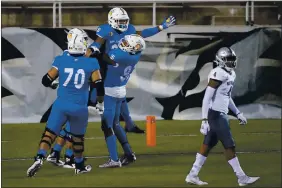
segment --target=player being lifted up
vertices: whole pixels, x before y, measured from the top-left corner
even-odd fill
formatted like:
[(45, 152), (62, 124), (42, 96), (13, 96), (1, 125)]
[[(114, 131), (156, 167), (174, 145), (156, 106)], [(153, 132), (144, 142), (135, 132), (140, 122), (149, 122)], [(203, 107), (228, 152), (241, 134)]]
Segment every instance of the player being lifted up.
[[(134, 69), (139, 60), (141, 55), (141, 51), (145, 49), (145, 42), (142, 37), (136, 34), (124, 36), (120, 41), (118, 45), (118, 49), (114, 49), (110, 50), (107, 54), (104, 54), (104, 58), (107, 63), (112, 65), (108, 65), (108, 75), (106, 76), (104, 86), (105, 86), (104, 107), (105, 107), (102, 119), (102, 129), (104, 133), (110, 157), (109, 161), (104, 164), (98, 166), (101, 168), (120, 167), (122, 165), (126, 165), (136, 160), (134, 153), (132, 151), (127, 139), (126, 134), (124, 130), (120, 125), (119, 119), (121, 108), (122, 103), (126, 95), (126, 85), (129, 79), (130, 75)], [(124, 156), (119, 160), (117, 152), (116, 139), (118, 139), (124, 151)]]
[[(87, 47), (87, 43), (82, 36), (77, 36), (68, 43), (68, 55), (64, 56), (57, 56), (54, 61), (52, 67), (42, 79), (42, 83), (45, 87), (49, 87), (55, 79), (59, 76), (59, 87), (57, 93), (57, 98), (54, 103), (44, 132), (43, 132), (38, 152), (34, 162), (27, 171), (27, 177), (33, 177), (43, 164), (43, 160), (46, 158), (47, 152), (56, 138), (59, 134), (62, 127), (68, 121), (70, 125), (70, 133), (72, 137), (73, 149), (75, 160), (75, 173), (78, 174), (90, 172), (92, 167), (89, 165), (85, 166), (84, 163), (83, 153), (84, 149), (84, 136), (88, 121), (88, 110), (87, 106), (89, 91), (89, 84), (93, 84), (96, 83), (98, 89), (103, 89), (103, 85), (101, 85), (101, 76), (99, 70), (99, 65), (96, 59), (84, 57)], [(91, 77), (92, 82), (88, 82)]]
[(227, 47), (222, 47), (216, 54), (215, 62), (219, 65), (211, 71), (209, 75), (209, 82), (205, 92), (202, 107), (202, 117), (203, 119), (200, 131), (205, 137), (199, 153), (196, 154), (196, 159), (190, 172), (185, 179), (186, 182), (197, 185), (206, 185), (207, 183), (200, 180), (198, 174), (204, 164), (211, 149), (220, 141), (224, 145), (226, 159), (233, 169), (238, 179), (239, 186), (244, 186), (253, 183), (259, 179), (259, 177), (250, 177), (245, 174), (241, 167), (235, 152), (235, 144), (231, 134), (227, 114), (229, 109), (238, 116), (237, 117), (241, 124), (245, 125), (248, 122), (241, 112), (237, 108), (231, 97), (232, 90), (236, 76), (234, 69), (237, 63), (237, 58), (233, 50)]
[[(112, 49), (118, 48), (118, 41), (126, 35), (134, 34), (138, 34), (145, 38), (152, 36), (169, 27), (174, 26), (176, 21), (174, 16), (170, 16), (164, 20), (162, 24), (156, 27), (145, 29), (141, 31), (136, 31), (135, 27), (131, 24), (129, 24), (129, 17), (127, 13), (122, 7), (117, 7), (110, 10), (108, 14), (108, 23), (99, 26), (97, 30), (97, 38), (95, 41), (87, 51), (88, 56), (95, 54), (100, 53), (99, 48), (106, 42), (105, 49), (104, 53), (108, 53)], [(135, 125), (130, 116), (127, 102), (125, 97), (122, 102), (121, 109), (121, 114), (126, 124), (125, 130), (128, 132), (143, 133), (145, 132), (140, 129)], [(100, 63), (100, 67), (104, 67), (101, 69), (105, 69), (106, 63), (104, 62)], [(106, 74), (102, 75), (103, 79), (105, 79)], [(98, 102), (97, 107), (101, 106)]]
[[(58, 166), (61, 166), (65, 168), (75, 168), (74, 156), (73, 154), (71, 138), (70, 131), (70, 126), (69, 122), (67, 122), (60, 132), (60, 134), (58, 138), (57, 136), (56, 143), (52, 149), (46, 160)], [(67, 36), (67, 40), (68, 42), (72, 40), (77, 36), (80, 36), (84, 38), (87, 43), (87, 47), (89, 44), (88, 42), (89, 38), (87, 34), (84, 30), (77, 28), (73, 28), (68, 32)], [(66, 149), (64, 158), (64, 162), (63, 163), (60, 159), (60, 153), (64, 145), (66, 145)], [(65, 50), (62, 54), (62, 56), (69, 56), (69, 54), (68, 50)], [(53, 84), (58, 84), (57, 80), (56, 80), (51, 83)], [(56, 89), (56, 86), (51, 88)], [(91, 94), (92, 93), (88, 94), (91, 95)]]

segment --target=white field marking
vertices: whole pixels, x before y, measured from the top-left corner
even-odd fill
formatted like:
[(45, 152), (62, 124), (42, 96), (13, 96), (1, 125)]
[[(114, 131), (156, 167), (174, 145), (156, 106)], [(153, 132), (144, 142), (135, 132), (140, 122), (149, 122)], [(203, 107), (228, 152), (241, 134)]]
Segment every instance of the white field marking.
[(272, 131), (268, 132), (243, 132), (240, 134), (248, 134), (246, 135), (250, 134), (259, 135), (272, 134), (281, 134), (281, 132), (275, 131), (270, 132)]
[[(138, 156), (159, 156), (176, 155), (193, 155), (196, 153), (194, 152), (186, 152), (188, 153), (182, 152), (183, 153), (179, 152), (180, 153), (159, 153), (141, 154)], [(281, 153), (281, 150), (262, 150), (258, 151), (236, 151), (236, 153), (241, 154), (248, 154), (265, 153)], [(2, 162), (17, 161), (21, 161), (34, 160), (34, 158), (11, 158), (9, 159), (1, 159)], [(84, 158), (91, 159), (96, 159), (105, 158), (109, 158), (109, 156), (88, 156)], [(213, 152), (213, 154), (222, 154), (222, 152)]]
[(0, 141), (3, 143), (11, 142), (13, 141), (4, 140)]
[[(192, 136), (190, 137), (194, 136), (192, 137), (197, 136), (199, 135), (194, 134), (162, 134), (164, 135), (155, 136), (158, 137), (187, 137)], [(88, 137), (84, 139), (93, 140), (98, 139), (99, 140), (100, 139), (104, 139), (104, 137)]]

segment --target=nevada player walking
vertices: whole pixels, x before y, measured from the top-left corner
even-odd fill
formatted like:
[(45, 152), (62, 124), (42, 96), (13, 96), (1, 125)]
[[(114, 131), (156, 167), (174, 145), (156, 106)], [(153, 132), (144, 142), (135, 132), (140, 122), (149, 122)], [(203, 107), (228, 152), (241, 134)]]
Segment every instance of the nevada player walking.
[[(110, 50), (118, 48), (118, 43), (125, 35), (136, 34), (136, 33), (145, 38), (152, 36), (158, 33), (163, 30), (175, 25), (176, 20), (174, 16), (170, 16), (164, 20), (162, 24), (156, 27), (145, 29), (141, 31), (136, 31), (135, 27), (131, 24), (129, 24), (129, 17), (127, 13), (123, 8), (119, 7), (115, 7), (109, 11), (108, 16), (108, 23), (99, 26), (96, 33), (97, 37), (95, 41), (91, 46), (87, 52), (87, 55), (90, 56), (91, 54), (100, 53), (99, 49), (100, 49), (102, 44), (106, 43), (105, 48), (106, 48), (104, 53), (108, 53)], [(121, 113), (122, 116), (125, 121), (126, 125), (125, 129), (127, 132), (144, 133), (144, 130), (139, 129), (134, 123), (131, 118), (129, 112), (128, 105), (125, 97), (122, 102)], [(102, 67), (106, 66), (105, 61), (99, 64)], [(101, 108), (99, 103), (96, 105)], [(103, 77), (105, 80), (105, 74)]]
[[(57, 56), (54, 61), (52, 67), (42, 79), (42, 84), (46, 87), (50, 87), (55, 79), (59, 76), (59, 86), (57, 94), (57, 98), (54, 103), (49, 117), (47, 123), (46, 128), (42, 136), (38, 152), (34, 162), (27, 171), (27, 177), (33, 177), (43, 164), (43, 160), (47, 157), (47, 153), (55, 139), (59, 134), (62, 127), (68, 121), (70, 125), (70, 133), (72, 136), (73, 149), (75, 160), (75, 173), (78, 174), (90, 172), (92, 167), (89, 165), (85, 166), (84, 163), (83, 153), (84, 149), (84, 134), (85, 134), (88, 121), (88, 109), (87, 107), (89, 91), (89, 85), (95, 83), (99, 89), (103, 89), (103, 85), (101, 85), (101, 76), (99, 70), (99, 65), (97, 59), (93, 58), (88, 58), (84, 56), (87, 48), (87, 41), (81, 36), (76, 36), (74, 39), (68, 42), (68, 51), (69, 55), (65, 56)], [(91, 82), (87, 81), (91, 78)]]
[[(126, 165), (136, 160), (136, 158), (132, 151), (127, 139), (124, 129), (120, 126), (119, 119), (121, 108), (122, 103), (126, 95), (126, 85), (129, 79), (130, 75), (133, 71), (141, 56), (141, 51), (145, 49), (145, 42), (141, 36), (134, 34), (130, 35), (126, 35), (123, 39), (121, 39), (118, 45), (118, 49), (109, 50), (108, 54), (104, 54), (105, 61), (109, 63), (108, 68), (108, 75), (106, 76), (104, 86), (105, 86), (104, 107), (104, 111), (102, 119), (102, 129), (104, 133), (110, 157), (109, 161), (104, 164), (98, 166), (101, 168), (120, 167), (122, 165)], [(124, 151), (124, 155), (121, 159), (121, 162), (118, 158), (116, 142), (116, 138), (118, 139)]]
[(240, 124), (246, 124), (247, 120), (237, 108), (231, 97), (232, 90), (236, 76), (234, 69), (237, 63), (237, 58), (233, 50), (227, 47), (222, 47), (216, 54), (215, 62), (219, 65), (209, 73), (209, 81), (202, 104), (202, 117), (203, 119), (200, 131), (205, 137), (199, 153), (197, 153), (195, 161), (192, 168), (186, 178), (185, 181), (192, 184), (199, 185), (204, 185), (209, 184), (200, 180), (198, 176), (199, 172), (204, 164), (210, 151), (218, 143), (218, 139), (224, 145), (226, 159), (233, 169), (238, 179), (239, 186), (244, 186), (253, 183), (259, 179), (259, 177), (250, 177), (245, 174), (241, 167), (235, 151), (235, 144), (231, 134), (227, 114), (229, 109), (236, 114)]

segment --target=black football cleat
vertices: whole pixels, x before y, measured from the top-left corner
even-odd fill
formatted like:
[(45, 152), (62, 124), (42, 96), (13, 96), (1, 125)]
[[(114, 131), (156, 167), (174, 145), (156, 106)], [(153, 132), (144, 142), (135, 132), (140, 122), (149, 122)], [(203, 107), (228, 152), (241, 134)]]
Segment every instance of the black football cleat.
[(125, 128), (125, 132), (134, 133), (140, 134), (144, 134), (145, 132), (145, 131), (141, 129), (137, 126), (135, 125), (133, 129), (129, 130), (126, 126)]
[(133, 153), (129, 155), (124, 154), (121, 158), (120, 160), (122, 164), (122, 166), (125, 166), (136, 161), (136, 157), (134, 153)]
[(52, 147), (51, 152), (48, 156), (46, 160), (51, 163), (57, 166), (61, 166), (65, 163), (60, 160), (60, 153), (58, 151), (54, 151)]
[(75, 165), (74, 156), (69, 157), (65, 155), (65, 161), (63, 165), (63, 169), (64, 168), (74, 169), (75, 167)]

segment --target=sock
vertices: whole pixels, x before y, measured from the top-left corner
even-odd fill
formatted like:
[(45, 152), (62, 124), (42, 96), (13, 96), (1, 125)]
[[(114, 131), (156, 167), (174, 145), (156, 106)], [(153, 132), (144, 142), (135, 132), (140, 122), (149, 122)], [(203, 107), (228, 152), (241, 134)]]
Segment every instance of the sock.
[(242, 169), (240, 165), (239, 161), (237, 157), (234, 157), (234, 158), (228, 161), (228, 162), (231, 166), (237, 177), (244, 176), (246, 175)]
[(135, 125), (131, 118), (129, 111), (128, 105), (126, 101), (126, 100), (122, 102), (121, 107), (121, 114), (125, 122), (126, 126), (126, 127), (129, 131), (133, 129)]
[(131, 148), (128, 142), (126, 134), (123, 128), (118, 124), (114, 126), (114, 131), (117, 138), (120, 143), (121, 144), (125, 154), (131, 154), (132, 152)]
[(70, 158), (71, 158), (71, 157), (73, 154), (73, 150), (71, 149), (66, 149), (65, 155)]
[(55, 151), (61, 152), (62, 148), (62, 146), (56, 143), (53, 149)]
[(44, 149), (39, 149), (37, 153), (37, 156), (42, 156), (46, 157), (47, 155), (47, 151)]
[(196, 154), (196, 159), (193, 165), (192, 169), (191, 169), (189, 174), (190, 174), (194, 176), (198, 176), (199, 172), (201, 169), (207, 158), (207, 157), (204, 156), (199, 153)]
[(110, 158), (115, 161), (118, 161), (118, 156), (116, 142), (116, 136), (114, 135), (112, 135), (106, 138), (106, 142), (109, 154), (110, 154)]

